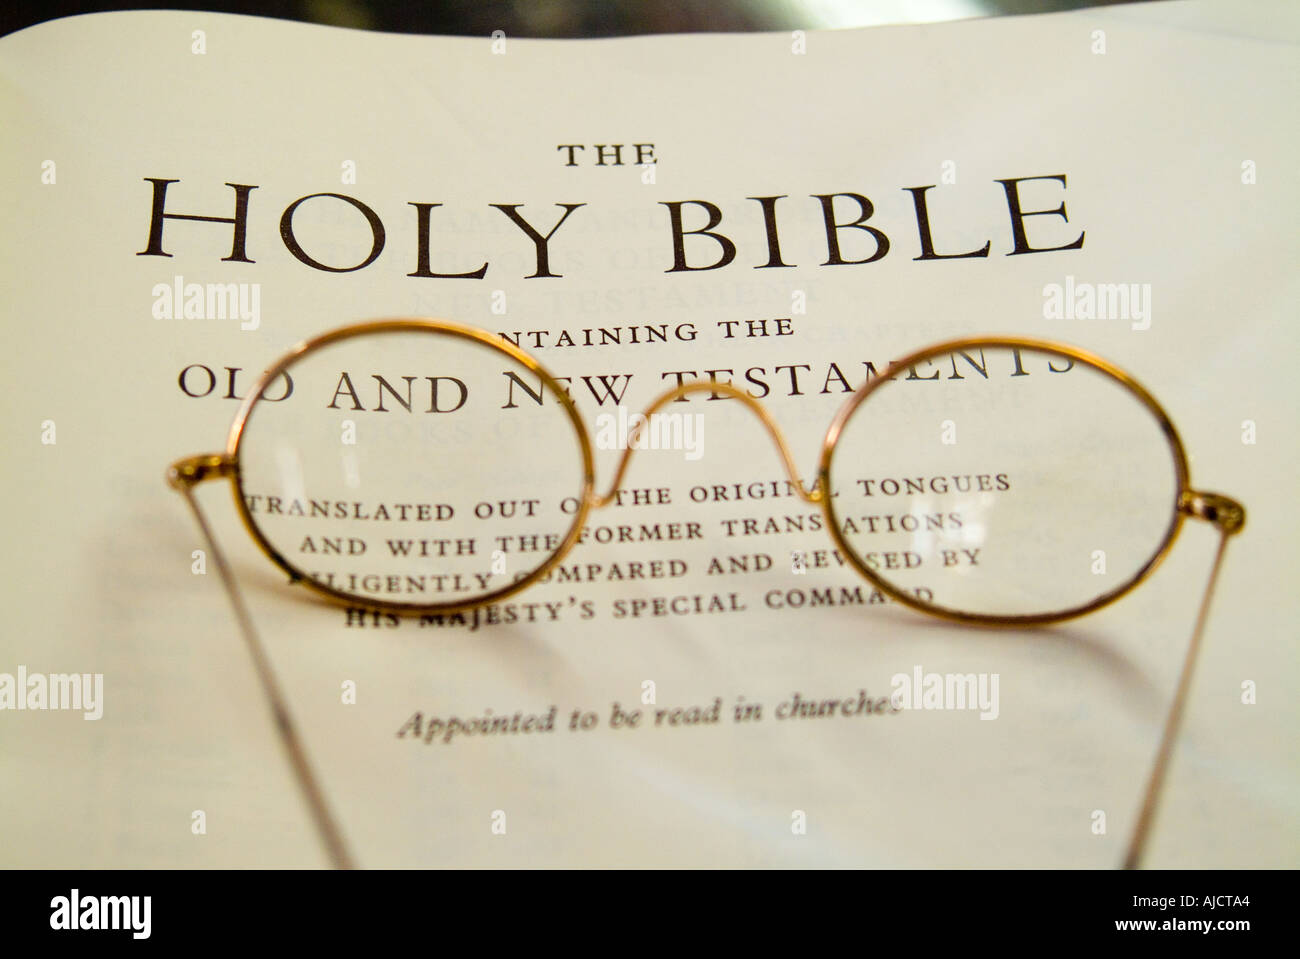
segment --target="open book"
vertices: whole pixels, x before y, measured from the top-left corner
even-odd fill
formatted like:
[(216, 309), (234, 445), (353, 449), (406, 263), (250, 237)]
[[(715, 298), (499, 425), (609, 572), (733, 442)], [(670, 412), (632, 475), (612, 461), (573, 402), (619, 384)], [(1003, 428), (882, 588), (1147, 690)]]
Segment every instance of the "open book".
[[(1296, 513), (1295, 269), (1297, 12), (1291, 4), (1178, 2), (1031, 17), (835, 32), (548, 41), (390, 36), (215, 14), (135, 11), (58, 20), (0, 39), (3, 206), (5, 627), (0, 633), (0, 863), (11, 866), (316, 866), (330, 863), (207, 543), (163, 473), (181, 455), (223, 450), (232, 419), (260, 373), (299, 341), (368, 318), (426, 316), (467, 324), (526, 351), (562, 381), (593, 438), (596, 490), (612, 484), (631, 411), (681, 382), (729, 382), (760, 400), (788, 441), (798, 480), (811, 490), (826, 426), (851, 393), (906, 353), (949, 338), (1001, 333), (1076, 344), (1134, 374), (1178, 423), (1195, 485), (1238, 497), (1251, 519), (1226, 556), (1146, 862), (1154, 867), (1297, 865)], [(1193, 523), (1142, 588), (1087, 617), (1034, 629), (974, 629), (924, 616), (872, 588), (835, 549), (757, 421), (735, 404), (693, 445), (633, 461), (613, 505), (589, 515), (561, 570), (495, 611), (412, 617), (324, 602), (267, 560), (220, 483), (195, 490), (242, 595), (316, 787), (354, 861), (361, 866), (1118, 866), (1132, 831), (1216, 547), (1211, 528)], [(331, 382), (335, 401), (448, 408), (456, 387), (430, 379)], [(495, 470), (532, 478), (542, 438), (486, 427)], [(973, 676), (973, 699), (954, 709), (902, 708), (902, 688)], [(473, 501), (487, 474), (469, 461), (420, 507)], [(956, 444), (949, 475), (993, 493), (1006, 481)], [(906, 434), (883, 428), (870, 482), (906, 484), (887, 459)], [(1135, 450), (1086, 449), (1087, 463), (1113, 462), (1117, 496)], [(359, 525), (375, 506), (333, 499)]]

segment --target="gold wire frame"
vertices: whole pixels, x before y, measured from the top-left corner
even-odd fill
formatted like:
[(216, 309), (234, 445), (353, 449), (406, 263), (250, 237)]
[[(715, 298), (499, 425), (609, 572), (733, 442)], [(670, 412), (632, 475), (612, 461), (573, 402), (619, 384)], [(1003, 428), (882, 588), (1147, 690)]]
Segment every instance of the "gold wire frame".
[[(1228, 496), (1191, 489), (1185, 450), (1172, 421), (1150, 393), (1126, 372), (1090, 352), (1061, 343), (1014, 336), (995, 336), (957, 338), (930, 346), (893, 361), (885, 372), (856, 391), (833, 418), (823, 441), (814, 488), (805, 488), (782, 432), (764, 406), (734, 385), (700, 381), (681, 385), (660, 395), (646, 408), (645, 419), (668, 403), (698, 392), (734, 397), (758, 417), (778, 450), (793, 488), (806, 503), (820, 505), (833, 539), (863, 577), (896, 601), (925, 613), (969, 625), (1022, 627), (1047, 624), (1081, 616), (1113, 603), (1148, 577), (1169, 552), (1186, 517), (1209, 521), (1220, 533), (1219, 544), (1180, 671), (1177, 685), (1123, 861), (1124, 868), (1137, 868), (1149, 836), (1188, 696), (1213, 593), (1229, 538), (1245, 526), (1245, 508)], [(612, 503), (627, 470), (634, 447), (624, 449), (607, 494), (595, 495), (593, 458), (588, 431), (573, 402), (557, 380), (527, 353), (483, 330), (443, 320), (423, 318), (395, 318), (345, 326), (300, 343), (264, 372), (240, 406), (224, 452), (187, 457), (172, 464), (167, 473), (167, 482), (184, 496), (210, 546), (276, 721), (276, 726), (333, 866), (350, 869), (354, 862), (310, 765), (269, 662), (228, 565), (193, 494), (193, 487), (209, 478), (230, 478), (240, 518), (257, 545), (291, 578), (331, 600), (352, 606), (406, 612), (455, 612), (486, 605), (526, 588), (553, 568), (577, 542), (589, 510)], [(582, 493), (568, 534), (557, 549), (534, 571), (501, 588), (464, 603), (406, 604), (367, 598), (336, 590), (300, 572), (269, 543), (251, 517), (243, 497), (239, 455), (244, 432), (258, 400), (276, 377), (312, 350), (351, 337), (399, 331), (445, 333), (495, 349), (536, 374), (561, 405), (576, 433), (583, 461)], [(1021, 615), (976, 614), (937, 606), (903, 592), (867, 567), (842, 535), (829, 494), (831, 462), (843, 429), (856, 410), (895, 374), (935, 356), (956, 351), (997, 347), (1028, 349), (1078, 361), (1106, 375), (1128, 390), (1157, 421), (1169, 445), (1178, 489), (1167, 531), (1148, 561), (1123, 584), (1078, 607), (1048, 613)]]
[(926, 347), (895, 361), (885, 375), (871, 379), (851, 397), (834, 418), (824, 440), (818, 470), (820, 489), (830, 490), (830, 468), (840, 435), (852, 416), (870, 396), (890, 382), (889, 373), (906, 369), (944, 353), (985, 348), (1023, 349), (1069, 359), (1096, 370), (1126, 389), (1156, 419), (1170, 450), (1177, 492), (1170, 506), (1170, 522), (1152, 555), (1128, 580), (1088, 602), (1071, 608), (1034, 614), (986, 614), (961, 611), (929, 603), (903, 591), (867, 567), (843, 535), (835, 512), (833, 497), (822, 497), (830, 534), (856, 570), (893, 599), (912, 608), (952, 621), (994, 627), (1043, 625), (1069, 620), (1099, 610), (1124, 596), (1152, 574), (1172, 548), (1186, 515), (1178, 507), (1189, 490), (1189, 469), (1185, 449), (1171, 419), (1151, 394), (1129, 374), (1095, 354), (1064, 344), (1021, 337), (999, 336), (961, 338)]
[[(272, 561), (288, 574), (292, 582), (299, 583), (340, 603), (403, 613), (452, 614), (496, 602), (531, 586), (559, 563), (580, 537), (584, 522), (593, 500), (594, 462), (589, 434), (575, 405), (558, 381), (526, 352), (482, 330), (442, 320), (390, 319), (340, 328), (302, 342), (263, 373), (240, 406), (227, 440), (226, 457), (230, 463), (236, 503), (246, 529)], [(548, 393), (559, 402), (575, 431), (583, 463), (582, 484), (572, 524), (555, 552), (526, 575), (471, 600), (424, 604), (365, 598), (332, 587), (307, 576), (282, 555), (257, 527), (244, 500), (239, 452), (248, 422), (263, 391), (283, 372), (307, 354), (319, 348), (353, 337), (423, 331), (466, 339), (502, 353), (540, 377)]]
[[(696, 381), (670, 389), (653, 400), (642, 414), (646, 419), (668, 404), (698, 391), (737, 399), (758, 418), (775, 445), (794, 489), (803, 501), (821, 508), (830, 536), (854, 569), (884, 594), (907, 607), (954, 622), (991, 627), (1028, 627), (1064, 621), (1094, 612), (1120, 599), (1152, 574), (1172, 548), (1187, 515), (1214, 521), (1225, 532), (1235, 532), (1244, 520), (1244, 510), (1231, 499), (1191, 489), (1186, 452), (1172, 420), (1152, 395), (1127, 372), (1091, 352), (1063, 343), (1018, 336), (991, 335), (947, 340), (913, 352), (893, 361), (881, 375), (868, 379), (837, 412), (824, 436), (814, 486), (805, 487), (783, 434), (764, 405), (732, 384)], [(216, 474), (230, 479), (238, 512), (246, 530), (264, 553), (296, 583), (340, 604), (384, 611), (417, 614), (453, 614), (493, 603), (526, 589), (551, 571), (577, 543), (589, 511), (612, 503), (635, 451), (631, 443), (622, 453), (607, 494), (595, 494), (594, 460), (589, 432), (574, 403), (557, 379), (527, 352), (485, 330), (445, 320), (425, 318), (391, 318), (346, 326), (300, 342), (262, 374), (242, 402), (229, 433), (224, 454), (188, 458), (173, 465), (168, 476), (173, 485), (191, 485)], [(246, 428), (261, 396), (277, 377), (314, 350), (346, 339), (397, 332), (443, 334), (467, 340), (501, 353), (539, 377), (546, 391), (558, 402), (574, 430), (582, 460), (582, 484), (572, 524), (561, 543), (539, 566), (517, 579), (472, 599), (435, 603), (407, 603), (353, 594), (327, 585), (302, 572), (266, 538), (249, 511), (243, 492), (240, 452)], [(1169, 447), (1177, 490), (1166, 531), (1147, 561), (1126, 581), (1086, 603), (1066, 609), (1028, 614), (973, 613), (925, 602), (868, 568), (842, 532), (830, 491), (830, 470), (840, 437), (850, 418), (875, 392), (891, 382), (891, 375), (943, 354), (989, 348), (1030, 350), (1078, 362), (1106, 376), (1133, 396), (1158, 424)]]

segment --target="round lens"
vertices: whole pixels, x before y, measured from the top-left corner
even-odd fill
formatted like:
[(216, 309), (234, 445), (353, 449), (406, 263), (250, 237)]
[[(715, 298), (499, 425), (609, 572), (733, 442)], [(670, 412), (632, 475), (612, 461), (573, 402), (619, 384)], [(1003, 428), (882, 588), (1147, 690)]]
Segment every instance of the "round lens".
[(1177, 501), (1185, 482), (1186, 464), (1174, 431), (1152, 400), (1084, 354), (1047, 348), (968, 342), (954, 348), (925, 351), (902, 361), (852, 400), (825, 468), (831, 495), (829, 506), (837, 539), (860, 571), (909, 601), (940, 613), (993, 620), (1048, 620), (1068, 617), (1098, 607), (1134, 585), (1163, 553), (1178, 526)]
[(473, 335), (399, 321), (326, 336), (271, 377), (244, 419), (236, 451), (241, 507), (272, 558), (296, 577), (336, 597), (385, 608), (449, 610), (500, 598), (537, 578), (578, 533), (591, 480), (590, 451), (572, 406), (551, 380), (513, 354)]

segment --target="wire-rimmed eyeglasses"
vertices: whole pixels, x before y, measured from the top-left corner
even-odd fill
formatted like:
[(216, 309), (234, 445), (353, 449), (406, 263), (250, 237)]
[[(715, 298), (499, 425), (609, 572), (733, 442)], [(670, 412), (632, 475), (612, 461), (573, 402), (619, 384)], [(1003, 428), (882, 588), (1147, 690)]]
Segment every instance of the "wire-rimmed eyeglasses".
[[(607, 493), (596, 493), (593, 439), (570, 393), (576, 384), (554, 376), (523, 349), (499, 336), (449, 321), (411, 318), (374, 321), (337, 329), (299, 344), (265, 371), (239, 407), (223, 452), (184, 458), (168, 469), (169, 482), (185, 495), (210, 542), (209, 528), (191, 489), (206, 478), (231, 479), (238, 513), (260, 549), (296, 583), (336, 602), (398, 612), (451, 613), (495, 604), (561, 571), (563, 558), (585, 537), (589, 511), (615, 504), (635, 450), (671, 450), (726, 466), (746, 452), (728, 408), (739, 404), (754, 413), (777, 448), (788, 479), (749, 486), (750, 500), (793, 501), (819, 508), (814, 514), (733, 517), (727, 536), (763, 535), (826, 529), (836, 563), (853, 568), (884, 596), (922, 612), (969, 625), (1020, 627), (1058, 622), (1098, 610), (1128, 593), (1155, 571), (1188, 517), (1210, 521), (1223, 534), (1125, 863), (1137, 865), (1183, 709), (1215, 579), (1229, 535), (1243, 527), (1245, 509), (1228, 497), (1193, 489), (1183, 444), (1166, 412), (1134, 378), (1095, 354), (1065, 344), (1012, 336), (966, 337), (912, 352), (851, 387), (845, 365), (830, 363), (820, 393), (851, 393), (824, 434), (814, 483), (803, 483), (781, 430), (758, 399), (773, 390), (767, 367), (717, 371), (664, 392), (642, 412), (629, 414), (620, 402), (629, 384), (617, 376), (583, 377), (580, 385), (617, 414), (601, 413), (596, 446), (623, 451)], [(313, 777), (227, 565), (214, 542), (213, 550), (302, 784), (336, 865), (351, 862)], [(674, 539), (682, 524), (650, 520), (624, 527), (643, 540)], [(794, 553), (790, 572), (807, 572), (802, 552)], [(802, 395), (792, 366), (793, 395)]]

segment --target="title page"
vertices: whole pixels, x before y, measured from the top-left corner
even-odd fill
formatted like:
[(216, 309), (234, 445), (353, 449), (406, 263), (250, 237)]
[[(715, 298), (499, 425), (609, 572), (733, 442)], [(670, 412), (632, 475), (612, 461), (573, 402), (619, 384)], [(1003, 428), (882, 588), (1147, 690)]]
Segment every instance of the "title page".
[[(3, 193), (5, 524), (0, 672), (12, 677), (0, 724), (0, 861), (9, 866), (222, 867), (327, 865), (205, 541), (163, 470), (182, 455), (223, 450), (232, 418), (259, 373), (300, 340), (363, 319), (425, 315), (468, 325), (520, 346), (564, 382), (590, 435), (681, 382), (728, 381), (765, 404), (810, 485), (829, 423), (854, 390), (906, 353), (954, 336), (1009, 334), (1075, 343), (1130, 371), (1167, 409), (1187, 448), (1193, 485), (1239, 498), (1249, 521), (1229, 548), (1147, 862), (1152, 867), (1297, 865), (1295, 510), (1296, 10), (1293, 4), (1173, 2), (928, 26), (785, 34), (664, 36), (588, 41), (395, 36), (188, 11), (112, 13), (45, 23), (0, 40)], [(587, 514), (585, 534), (552, 577), (476, 615), (391, 616), (333, 605), (288, 580), (247, 535), (226, 481), (198, 486), (340, 832), (361, 866), (559, 866), (1116, 867), (1131, 831), (1217, 542), (1208, 525), (1190, 522), (1152, 578), (1116, 604), (1069, 623), (1024, 630), (948, 624), (892, 602), (841, 561), (817, 508), (794, 496), (776, 446), (741, 403), (697, 396), (676, 408), (704, 417), (699, 449), (638, 452), (612, 505)], [(504, 474), (543, 486), (548, 443), (515, 429), (505, 408), (432, 502), (505, 509), (489, 492)], [(996, 698), (975, 709), (893, 709), (897, 677), (980, 676)], [(99, 675), (97, 700), (78, 709), (29, 708), (24, 676)], [(1121, 485), (1133, 449), (1077, 450), (1079, 473)], [(911, 427), (882, 422), (864, 477), (900, 482), (891, 454)], [(1075, 308), (1081, 290), (1121, 284), (1134, 295), (1122, 316)], [(595, 443), (595, 489), (607, 491), (621, 451)], [(945, 476), (984, 472), (959, 440)], [(207, 286), (233, 287), (239, 310), (208, 310)], [(337, 399), (302, 382), (284, 410)], [(387, 430), (366, 392), (358, 430)]]

